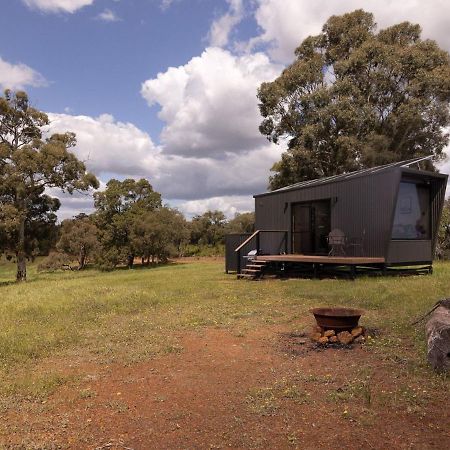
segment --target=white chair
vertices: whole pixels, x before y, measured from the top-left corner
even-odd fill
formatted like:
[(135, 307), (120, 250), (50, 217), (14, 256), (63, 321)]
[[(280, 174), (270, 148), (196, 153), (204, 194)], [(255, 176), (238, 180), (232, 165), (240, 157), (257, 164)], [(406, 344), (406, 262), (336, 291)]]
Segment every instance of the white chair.
[(346, 256), (345, 248), (346, 242), (346, 238), (345, 233), (341, 230), (336, 228), (331, 231), (328, 235), (327, 240), (330, 247), (329, 256)]

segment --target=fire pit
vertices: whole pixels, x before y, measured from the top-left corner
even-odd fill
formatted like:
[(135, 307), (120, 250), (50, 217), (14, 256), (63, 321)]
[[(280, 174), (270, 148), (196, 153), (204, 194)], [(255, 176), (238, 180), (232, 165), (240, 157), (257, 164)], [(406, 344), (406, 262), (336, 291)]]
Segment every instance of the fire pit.
[(318, 326), (326, 330), (335, 330), (337, 331), (350, 330), (357, 327), (360, 318), (363, 313), (362, 310), (347, 308), (336, 307), (334, 308), (315, 308), (311, 310), (316, 320)]

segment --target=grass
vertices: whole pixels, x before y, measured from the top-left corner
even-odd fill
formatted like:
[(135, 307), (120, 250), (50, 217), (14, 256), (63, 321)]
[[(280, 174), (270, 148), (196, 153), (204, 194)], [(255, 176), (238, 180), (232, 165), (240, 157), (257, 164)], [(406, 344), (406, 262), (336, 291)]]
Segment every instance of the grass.
[[(430, 309), (437, 300), (449, 295), (450, 263), (436, 263), (433, 276), (359, 278), (355, 281), (339, 280), (270, 280), (259, 282), (238, 281), (234, 276), (224, 274), (221, 260), (173, 264), (161, 267), (114, 271), (107, 273), (91, 270), (81, 272), (37, 273), (34, 264), (29, 267), (29, 282), (21, 284), (8, 283), (14, 279), (15, 266), (9, 263), (0, 263), (0, 380), (0, 395), (37, 395), (47, 392), (64, 381), (49, 369), (43, 374), (34, 370), (45, 358), (62, 357), (78, 358), (84, 360), (133, 362), (156, 354), (184, 351), (177, 340), (177, 332), (207, 326), (228, 327), (242, 337), (249, 328), (265, 324), (287, 324), (291, 327), (301, 327), (310, 322), (309, 309), (314, 306), (340, 305), (361, 308), (366, 311), (363, 321), (367, 327), (382, 330), (382, 337), (369, 346), (390, 358), (398, 357), (398, 348), (406, 337), (411, 338), (415, 349), (415, 359), (403, 362), (420, 368), (424, 362), (423, 326), (413, 327), (411, 323)], [(50, 382), (42, 382), (43, 376)]]

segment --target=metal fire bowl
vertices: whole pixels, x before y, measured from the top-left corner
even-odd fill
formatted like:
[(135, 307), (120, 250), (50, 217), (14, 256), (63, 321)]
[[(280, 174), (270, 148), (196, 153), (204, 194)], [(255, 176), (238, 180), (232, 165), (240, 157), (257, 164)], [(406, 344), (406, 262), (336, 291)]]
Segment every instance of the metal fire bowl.
[(358, 326), (358, 322), (364, 311), (350, 308), (315, 308), (310, 310), (316, 319), (317, 325), (325, 329), (342, 330), (349, 330)]

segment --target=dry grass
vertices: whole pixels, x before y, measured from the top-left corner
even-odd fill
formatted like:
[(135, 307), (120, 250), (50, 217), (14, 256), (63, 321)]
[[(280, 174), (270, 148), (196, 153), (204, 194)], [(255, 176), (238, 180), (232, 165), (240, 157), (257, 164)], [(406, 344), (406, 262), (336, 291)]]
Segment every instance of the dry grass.
[(383, 338), (375, 341), (371, 348), (389, 358), (399, 357), (398, 349), (406, 339), (413, 342), (414, 357), (401, 362), (413, 370), (426, 370), (424, 360), (423, 327), (412, 327), (413, 320), (426, 312), (438, 299), (449, 295), (450, 263), (435, 264), (434, 276), (360, 278), (355, 281), (339, 280), (269, 280), (258, 282), (237, 281), (234, 276), (224, 274), (222, 261), (214, 261), (181, 263), (155, 268), (141, 268), (104, 273), (93, 270), (78, 272), (39, 274), (31, 266), (29, 282), (18, 285), (6, 282), (14, 277), (14, 265), (4, 263), (0, 267), (0, 316), (0, 396), (10, 398), (15, 395), (43, 396), (65, 381), (64, 376), (52, 372), (51, 368), (39, 369), (43, 360), (55, 357), (83, 360), (131, 362), (157, 354), (183, 351), (176, 337), (181, 330), (211, 326), (231, 328), (238, 336), (244, 336), (248, 328), (264, 324), (286, 324), (300, 328), (310, 322), (309, 308), (313, 306), (342, 305), (366, 309), (364, 324), (370, 328), (382, 330)]

